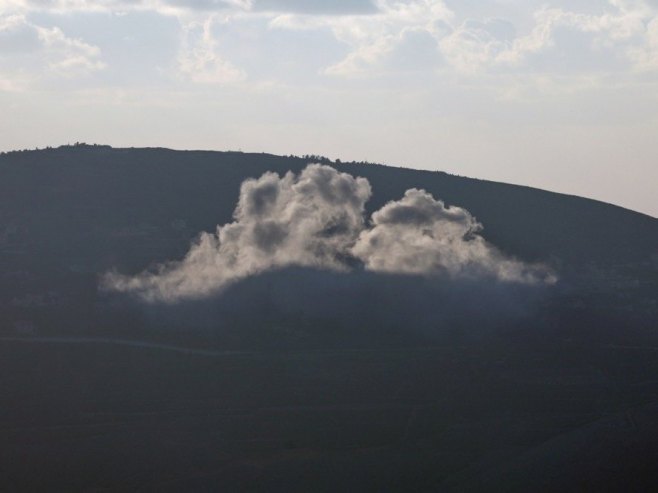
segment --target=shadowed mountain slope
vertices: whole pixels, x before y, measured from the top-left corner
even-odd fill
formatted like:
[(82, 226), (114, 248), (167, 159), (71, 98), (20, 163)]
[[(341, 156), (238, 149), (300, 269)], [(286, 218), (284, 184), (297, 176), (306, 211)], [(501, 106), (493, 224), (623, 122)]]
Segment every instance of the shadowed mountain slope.
[[(158, 239), (147, 248), (158, 256), (139, 259), (118, 258), (119, 261), (162, 260), (188, 246), (177, 241), (181, 235), (193, 236), (201, 230), (214, 230), (215, 226), (230, 221), (242, 180), (272, 171), (282, 174), (289, 170), (297, 172), (314, 159), (230, 152), (176, 151), (161, 149), (113, 149), (108, 147), (80, 145), (47, 150), (10, 153), (0, 157), (0, 224), (5, 230), (4, 234), (47, 255), (51, 253), (69, 259), (90, 254), (109, 261), (105, 256), (128, 247), (142, 254), (133, 237)], [(373, 196), (367, 205), (368, 212), (378, 209), (387, 201), (399, 199), (409, 187), (423, 188), (448, 204), (467, 208), (484, 226), (484, 236), (504, 251), (528, 260), (558, 261), (562, 267), (575, 268), (592, 264), (604, 265), (646, 262), (658, 251), (658, 219), (601, 202), (524, 187), (454, 176), (439, 172), (422, 171), (359, 163), (329, 163), (342, 171), (367, 178), (373, 186)], [(12, 239), (5, 237), (4, 248)]]
[[(0, 491), (519, 491), (652, 491), (658, 454), (658, 219), (604, 203), (529, 188), (447, 175), (364, 163), (333, 163), (325, 159), (222, 152), (181, 151), (80, 146), (0, 154)], [(197, 235), (231, 220), (242, 180), (268, 172), (298, 172), (310, 162), (322, 162), (370, 181), (374, 195), (367, 205), (368, 214), (415, 186), (450, 204), (468, 209), (484, 226), (483, 236), (507, 254), (552, 265), (561, 280), (552, 286), (505, 285), (486, 281), (454, 282), (428, 276), (405, 276), (355, 270), (349, 274), (300, 268), (270, 271), (238, 282), (220, 296), (172, 305), (151, 305), (99, 290), (99, 278), (111, 268), (131, 275), (159, 262), (181, 258)]]

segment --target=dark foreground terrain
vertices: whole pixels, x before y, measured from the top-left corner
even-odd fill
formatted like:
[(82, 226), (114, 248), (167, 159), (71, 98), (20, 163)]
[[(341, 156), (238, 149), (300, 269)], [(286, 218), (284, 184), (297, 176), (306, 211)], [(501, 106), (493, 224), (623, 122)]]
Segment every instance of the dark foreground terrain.
[(484, 236), (511, 256), (550, 264), (560, 276), (558, 284), (529, 293), (485, 287), (429, 285), (427, 280), (355, 274), (352, 278), (294, 269), (247, 280), (217, 299), (168, 307), (146, 306), (131, 299), (98, 291), (99, 276), (111, 268), (130, 273), (184, 254), (195, 235), (230, 220), (242, 179), (269, 171), (301, 170), (310, 159), (243, 154), (79, 146), (0, 155), (0, 491), (654, 491), (658, 478), (658, 220), (603, 203), (521, 187), (361, 163), (330, 163), (344, 171), (369, 178), (375, 192), (368, 209), (373, 210), (412, 187), (423, 187), (447, 203), (467, 207), (484, 225)]
[(651, 491), (658, 457), (658, 408), (655, 402), (658, 386), (658, 349), (556, 344), (529, 351), (525, 345), (456, 346), (390, 350), (283, 353), (187, 354), (170, 350), (87, 342), (37, 343), (3, 341), (0, 368), (2, 372), (2, 490), (91, 491), (541, 491)]

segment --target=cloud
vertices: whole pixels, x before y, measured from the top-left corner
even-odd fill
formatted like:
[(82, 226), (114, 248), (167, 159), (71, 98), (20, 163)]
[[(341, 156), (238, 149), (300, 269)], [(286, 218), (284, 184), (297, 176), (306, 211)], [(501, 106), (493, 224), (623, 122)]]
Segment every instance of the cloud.
[(377, 6), (370, 0), (334, 0), (330, 1), (322, 0), (254, 0), (251, 8), (255, 11), (286, 12), (292, 12), (302, 14), (325, 15), (340, 15), (369, 14), (377, 12)]
[(210, 17), (201, 23), (192, 22), (183, 26), (183, 41), (178, 58), (178, 67), (181, 74), (193, 82), (205, 84), (222, 84), (239, 82), (246, 79), (246, 73), (242, 70), (223, 58), (218, 52), (217, 43), (213, 36), (212, 28), (214, 19)]
[(376, 11), (376, 6), (369, 0), (335, 0), (331, 1), (315, 0), (131, 0), (106, 0), (102, 1), (90, 0), (0, 0), (0, 9), (31, 11), (47, 11), (64, 13), (73, 11), (84, 12), (111, 12), (137, 10), (146, 10), (157, 11), (165, 15), (175, 15), (187, 12), (218, 12), (234, 10), (249, 12), (287, 12), (303, 14), (324, 15), (338, 15), (372, 13)]
[(648, 23), (643, 45), (636, 47), (629, 48), (629, 55), (634, 62), (634, 67), (637, 71), (646, 72), (658, 70), (658, 16)]
[[(545, 53), (559, 52), (559, 56), (567, 60), (574, 56), (594, 56), (605, 50), (604, 59), (622, 58), (646, 69), (651, 69), (656, 51), (652, 25), (658, 14), (654, 5), (641, 1), (612, 0), (603, 2), (590, 12), (581, 12), (563, 7), (543, 6), (532, 12), (530, 29), (522, 34), (509, 19), (493, 17), (463, 17), (458, 3), (449, 8), (442, 0), (415, 0), (404, 2), (381, 0), (377, 2), (378, 10), (368, 15), (356, 16), (324, 17), (306, 16), (290, 13), (276, 17), (269, 23), (272, 27), (286, 29), (311, 29), (330, 28), (336, 39), (351, 48), (345, 58), (327, 67), (324, 73), (335, 76), (352, 76), (377, 71), (378, 64), (404, 42), (409, 32), (424, 33), (433, 38), (435, 49), (455, 72), (469, 74), (497, 71), (533, 72), (545, 70), (540, 64), (528, 63)], [(574, 50), (574, 39), (560, 43), (562, 31), (584, 34), (579, 41), (585, 45)], [(579, 57), (570, 67), (578, 67), (582, 61)], [(437, 66), (427, 66), (430, 71)]]
[(249, 179), (242, 184), (233, 222), (219, 227), (215, 234), (202, 233), (183, 260), (162, 265), (154, 272), (145, 272), (134, 277), (113, 273), (107, 274), (102, 284), (108, 289), (134, 294), (147, 301), (173, 302), (186, 299), (198, 299), (213, 295), (239, 280), (268, 271), (293, 266), (349, 272), (360, 263), (365, 269), (376, 273), (417, 274), (454, 279), (492, 279), (496, 281), (526, 283), (551, 283), (555, 280), (546, 269), (507, 258), (486, 242), (478, 233), (480, 226), (466, 210), (456, 207), (447, 208), (424, 191), (412, 189), (399, 201), (389, 203), (373, 214), (371, 226), (364, 219), (365, 204), (372, 194), (368, 180), (342, 173), (331, 167), (312, 164), (296, 175), (290, 172), (283, 176), (268, 172), (257, 179)]
[(454, 13), (446, 7), (443, 1), (431, 0), (422, 0), (403, 3), (385, 0), (378, 2), (379, 13), (368, 16), (342, 18), (328, 21), (336, 39), (350, 46), (352, 50), (343, 60), (326, 68), (325, 73), (329, 75), (348, 76), (363, 73), (394, 51), (396, 47), (404, 43), (409, 32), (419, 33), (424, 32), (436, 39), (443, 35), (445, 27), (452, 20)]
[(377, 2), (377, 11), (369, 15), (358, 15), (335, 17), (320, 17), (289, 14), (277, 16), (269, 23), (272, 28), (299, 30), (316, 30), (324, 27), (329, 28), (338, 41), (350, 47), (350, 51), (345, 58), (329, 66), (324, 70), (325, 74), (335, 76), (353, 76), (370, 72), (402, 46), (406, 44), (413, 38), (425, 40), (426, 35), (432, 40), (442, 35), (453, 14), (441, 0), (416, 0), (404, 3), (382, 0)]
[(42, 42), (45, 50), (50, 58), (49, 65), (50, 69), (62, 75), (73, 75), (81, 73), (88, 73), (103, 69), (106, 66), (104, 62), (100, 60), (101, 52), (99, 48), (81, 40), (67, 37), (60, 28), (56, 27), (48, 28), (40, 27), (36, 27), (39, 38)]
[[(485, 5), (478, 9), (453, 2), (449, 8), (443, 0), (342, 0), (331, 2), (315, 0), (107, 0), (100, 2), (85, 0), (0, 0), (0, 11), (20, 13), (41, 12), (59, 13), (148, 11), (180, 18), (184, 32), (190, 23), (202, 24), (214, 16), (228, 23), (252, 21), (261, 28), (263, 19), (273, 28), (292, 30), (329, 30), (337, 42), (349, 48), (344, 57), (326, 65), (321, 73), (342, 77), (393, 72), (395, 67), (383, 69), (382, 64), (413, 37), (432, 44), (438, 57), (419, 56), (427, 71), (450, 69), (456, 73), (473, 74), (488, 72), (545, 73), (547, 68), (541, 57), (554, 64), (547, 70), (559, 70), (561, 58), (565, 60), (566, 70), (582, 72), (592, 69), (592, 64), (583, 63), (590, 55), (601, 60), (601, 71), (606, 65), (606, 60), (622, 60), (639, 71), (653, 71), (657, 65), (655, 23), (658, 14), (657, 3), (640, 0), (602, 0), (575, 8), (566, 3), (555, 0), (539, 7), (535, 1), (517, 9), (530, 16), (528, 25), (501, 17), (491, 17), (492, 7)], [(191, 80), (210, 82), (243, 79), (245, 74), (222, 56), (207, 41), (196, 49), (183, 48), (180, 64)], [(566, 30), (584, 35), (564, 38)], [(507, 4), (493, 10), (510, 13)], [(397, 65), (393, 56), (390, 64)]]
[[(592, 57), (601, 49), (626, 51), (626, 43), (638, 43), (647, 29), (647, 22), (656, 15), (656, 11), (643, 2), (628, 2), (611, 0), (604, 13), (599, 14), (581, 13), (561, 8), (543, 7), (534, 12), (534, 26), (527, 34), (518, 36), (512, 35), (514, 28), (508, 22), (496, 19), (488, 19), (483, 21), (467, 20), (439, 42), (440, 49), (458, 71), (472, 73), (488, 69), (503, 67), (508, 68), (527, 68), (527, 62), (534, 56), (559, 50), (562, 60), (561, 64), (581, 51), (587, 52), (587, 57)], [(569, 32), (584, 34), (579, 41), (586, 44), (580, 49), (573, 37), (562, 45), (560, 41), (560, 33)], [(495, 30), (490, 27), (504, 27)], [(573, 66), (583, 65), (578, 63)]]
[(22, 15), (9, 15), (7, 16), (0, 16), (0, 53), (4, 56), (15, 54), (27, 54), (39, 50), (41, 46), (38, 35), (37, 29)]
[(249, 7), (249, 2), (237, 0), (238, 1), (222, 0), (163, 0), (160, 4), (164, 6), (170, 6), (178, 9), (195, 11), (210, 12), (225, 10), (235, 8), (245, 9)]
[(30, 21), (23, 15), (13, 14), (4, 17), (0, 16), (0, 61), (4, 72), (27, 73), (29, 68), (32, 72), (49, 73), (60, 76), (68, 77), (86, 75), (104, 69), (106, 65), (102, 58), (101, 49), (78, 38), (69, 37), (58, 27), (45, 27)]
[(476, 72), (501, 56), (506, 56), (512, 45), (515, 37), (515, 30), (512, 24), (501, 19), (488, 19), (481, 21), (470, 19), (465, 21), (457, 28), (439, 41), (438, 47), (449, 63), (457, 70), (463, 72)]

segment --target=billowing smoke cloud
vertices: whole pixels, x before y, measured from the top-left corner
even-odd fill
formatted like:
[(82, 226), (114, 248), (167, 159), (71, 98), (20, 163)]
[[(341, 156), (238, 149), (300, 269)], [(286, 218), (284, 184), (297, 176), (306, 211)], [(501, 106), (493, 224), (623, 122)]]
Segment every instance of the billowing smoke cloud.
[(453, 278), (469, 278), (490, 277), (498, 280), (524, 283), (553, 282), (554, 278), (546, 269), (507, 258), (477, 233), (483, 228), (467, 210), (454, 206), (447, 209), (443, 202), (436, 200), (424, 190), (409, 189), (401, 200), (389, 203), (373, 214), (372, 227), (363, 231), (352, 250), (353, 254), (362, 260), (368, 270), (393, 273), (433, 274)]
[(555, 280), (547, 269), (505, 257), (478, 234), (481, 227), (467, 210), (457, 207), (447, 207), (423, 190), (409, 189), (401, 200), (389, 203), (373, 214), (370, 226), (364, 219), (365, 205), (372, 193), (369, 182), (323, 165), (311, 164), (298, 175), (289, 172), (283, 177), (269, 172), (257, 179), (249, 179), (242, 184), (238, 204), (234, 213), (234, 222), (218, 227), (215, 234), (202, 233), (183, 260), (162, 265), (154, 272), (145, 272), (134, 277), (111, 273), (105, 276), (104, 286), (113, 290), (135, 294), (145, 300), (171, 302), (186, 299), (199, 299), (215, 294), (234, 282), (259, 273), (291, 266), (309, 267), (337, 271), (350, 271), (360, 264), (368, 271), (404, 274), (416, 274), (463, 279), (486, 277), (501, 281), (524, 283), (550, 283)]
[(364, 206), (372, 192), (367, 180), (338, 172), (329, 166), (309, 165), (298, 177), (289, 172), (282, 178), (274, 173), (266, 173), (258, 179), (249, 179), (242, 184), (239, 201), (234, 214), (234, 222), (218, 227), (216, 234), (203, 233), (182, 261), (165, 264), (156, 272), (147, 272), (132, 278), (111, 273), (105, 278), (106, 285), (119, 291), (133, 292), (147, 300), (173, 301), (185, 298), (197, 298), (212, 294), (233, 282), (264, 271), (292, 265), (338, 270), (347, 269), (349, 250), (364, 227)]

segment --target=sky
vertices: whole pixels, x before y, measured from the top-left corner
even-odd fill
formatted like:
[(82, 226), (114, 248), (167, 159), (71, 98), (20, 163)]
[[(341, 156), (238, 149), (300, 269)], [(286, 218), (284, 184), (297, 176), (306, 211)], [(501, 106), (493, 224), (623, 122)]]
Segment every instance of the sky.
[(148, 146), (325, 156), (346, 161), (363, 160), (519, 184), (594, 198), (658, 216), (658, 0), (140, 0), (0, 0), (0, 151), (82, 142), (141, 147)]

